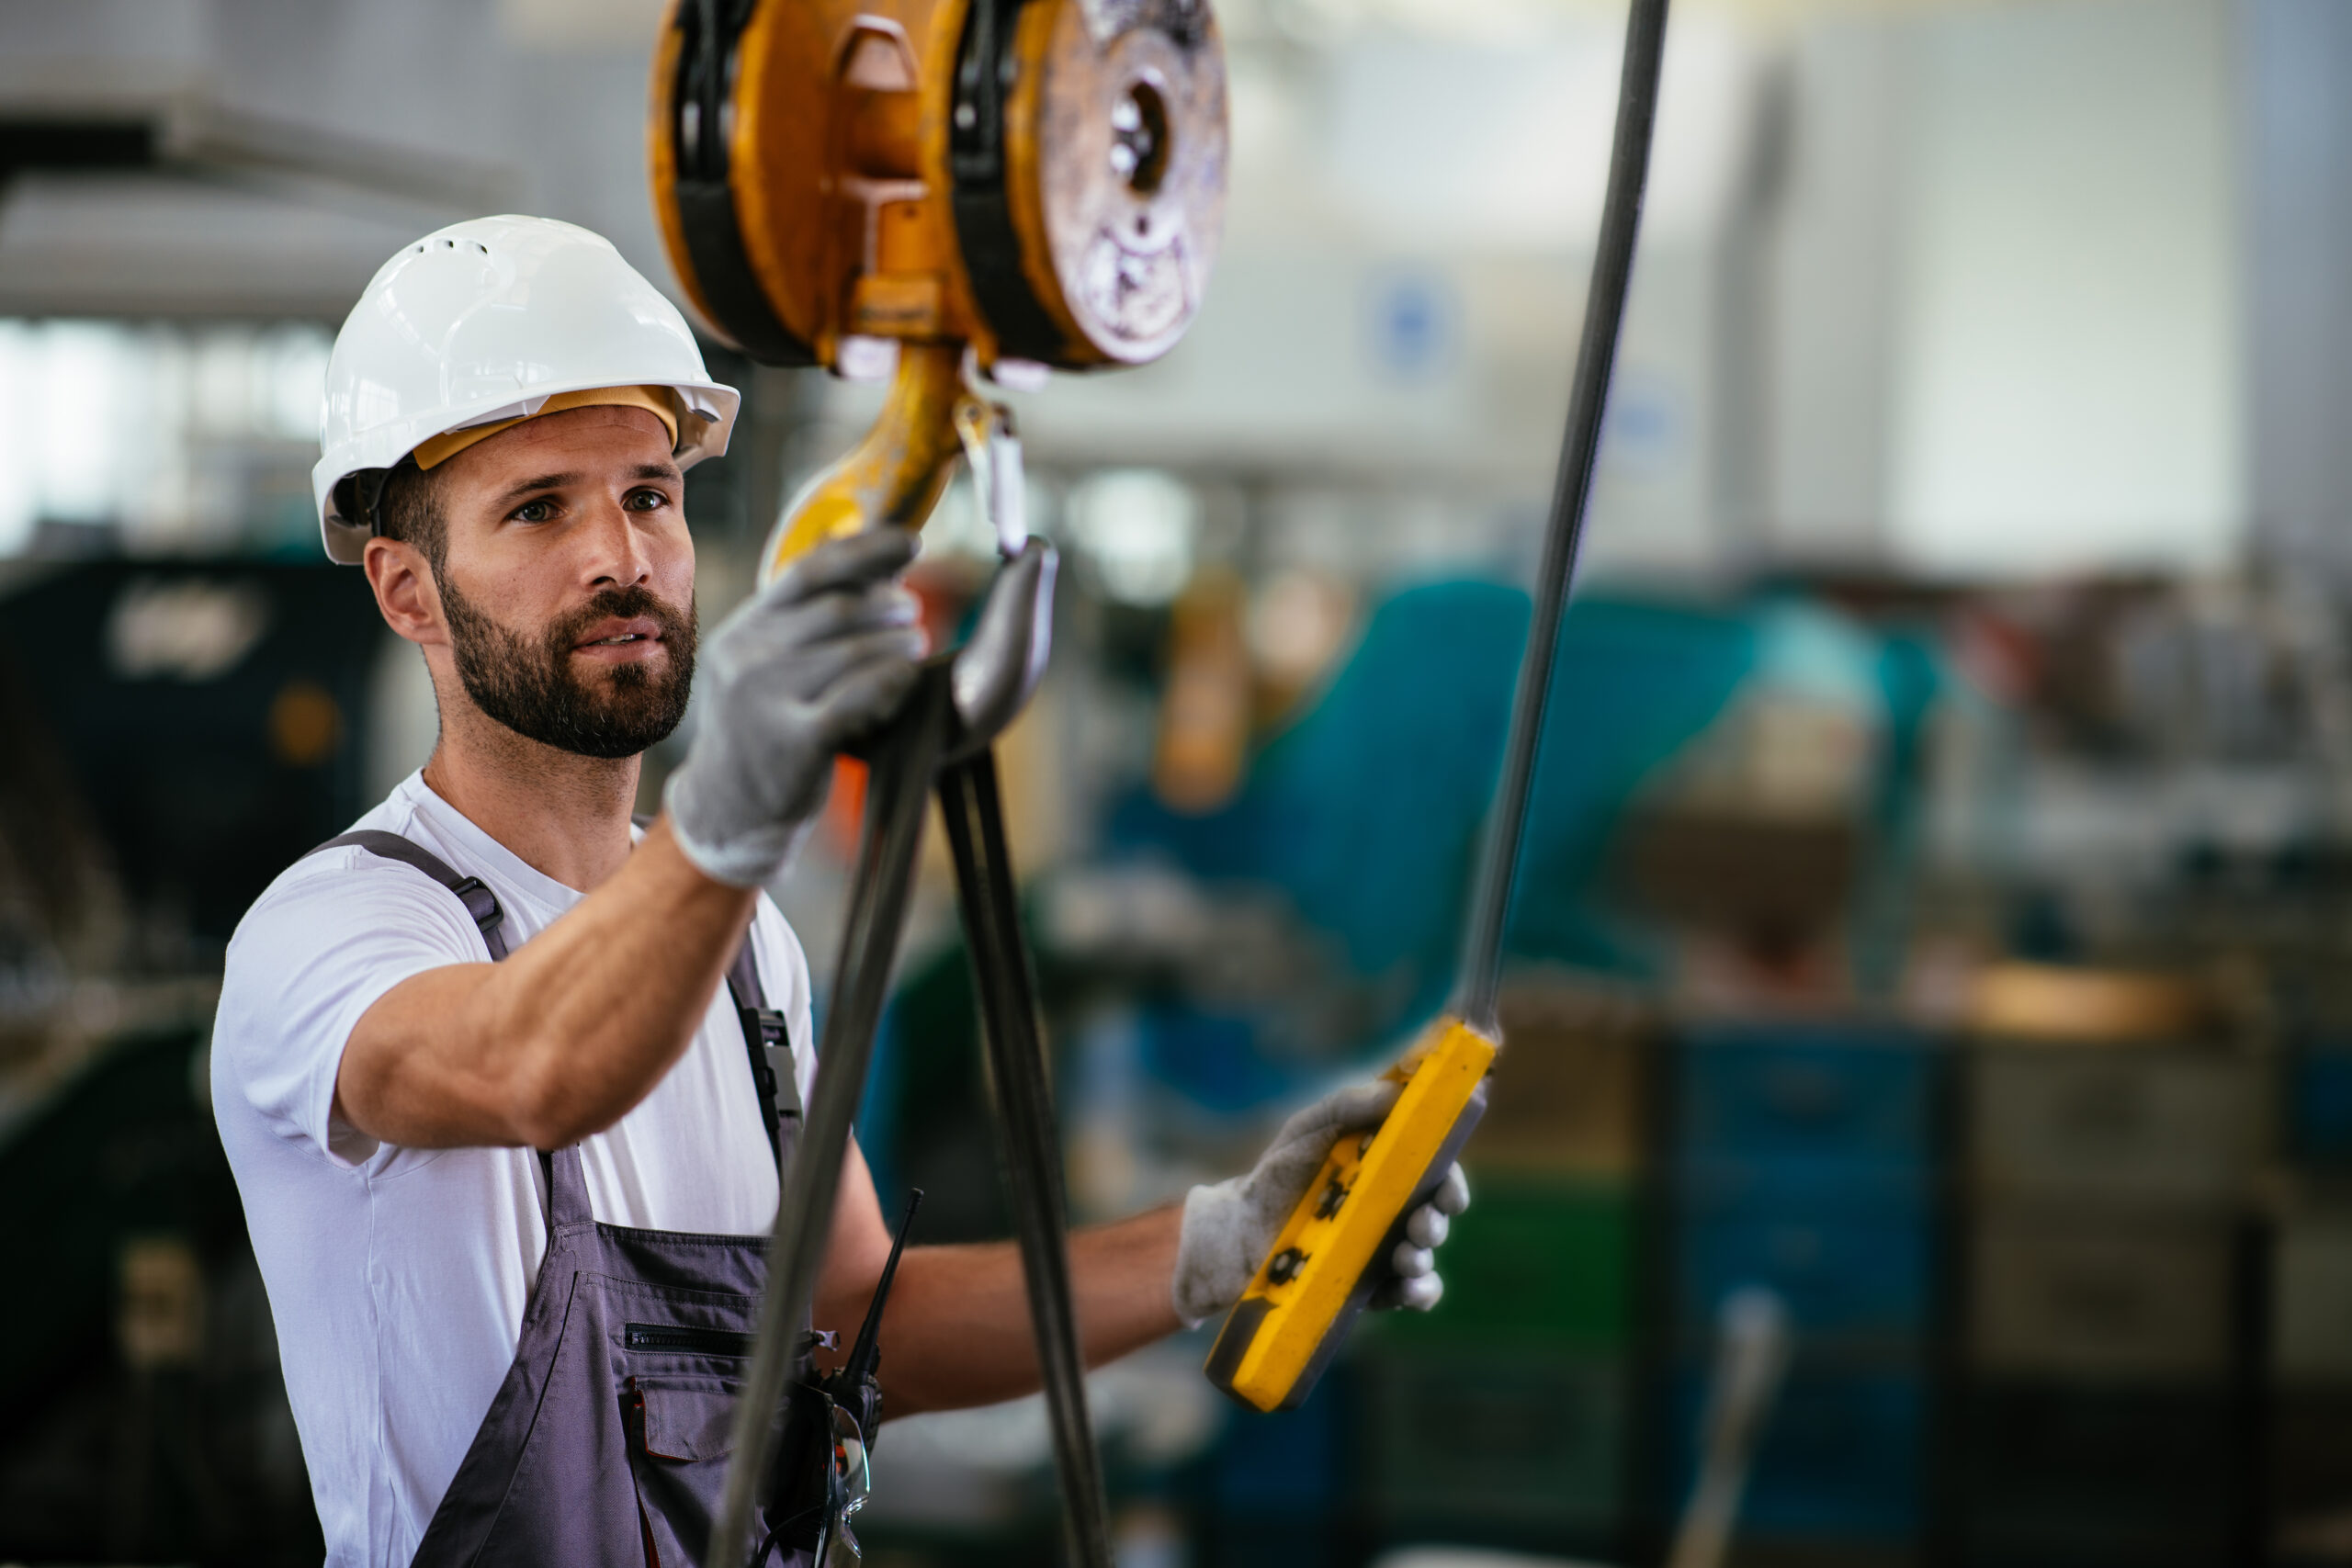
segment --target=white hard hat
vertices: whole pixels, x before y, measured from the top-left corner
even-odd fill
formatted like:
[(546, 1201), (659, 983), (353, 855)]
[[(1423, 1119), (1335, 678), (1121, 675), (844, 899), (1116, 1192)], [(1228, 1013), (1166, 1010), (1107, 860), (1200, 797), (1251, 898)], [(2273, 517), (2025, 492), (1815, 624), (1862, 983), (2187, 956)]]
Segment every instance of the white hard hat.
[(741, 400), (736, 389), (713, 382), (682, 313), (599, 235), (568, 223), (532, 217), (495, 216), (455, 224), (428, 235), (393, 256), (373, 277), (338, 334), (329, 363), (313, 489), (327, 554), (338, 563), (357, 564), (370, 530), (364, 517), (345, 517), (336, 491), (343, 479), (364, 470), (390, 468), (431, 438), (456, 430), (537, 414), (556, 394), (614, 387), (665, 388), (678, 403), (676, 458), (682, 467), (725, 452)]

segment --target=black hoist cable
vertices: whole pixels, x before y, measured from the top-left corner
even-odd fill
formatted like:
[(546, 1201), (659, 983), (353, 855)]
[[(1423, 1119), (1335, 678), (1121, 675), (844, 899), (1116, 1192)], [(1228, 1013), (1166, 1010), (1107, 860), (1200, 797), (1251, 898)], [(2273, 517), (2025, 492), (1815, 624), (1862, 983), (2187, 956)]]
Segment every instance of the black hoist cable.
[(930, 660), (907, 702), (868, 749), (869, 782), (855, 874), (808, 1115), (780, 1198), (753, 1359), (737, 1412), (732, 1461), (704, 1568), (741, 1568), (770, 1478), (780, 1430), (761, 1414), (777, 1409), (796, 1371), (793, 1325), (804, 1321), (830, 1238), (841, 1166), (865, 1086), (913, 884), (927, 802), (935, 793), (948, 830), (1022, 1263), (1061, 1488), (1067, 1559), (1073, 1568), (1114, 1568), (1102, 1468), (1085, 1398), (1084, 1368), (1067, 1250), (1067, 1213), (1050, 1077), (991, 754), (985, 744), (958, 745), (951, 655)]
[(1629, 15), (1608, 184), (1527, 643), (1520, 671), (1501, 775), (1487, 825), (1452, 1013), (1490, 1040), (1499, 1038), (1496, 1014), (1503, 942), (1531, 799), (1532, 780), (1555, 678), (1559, 639), (1589, 507), (1608, 394), (1621, 332), (1650, 159), (1668, 0), (1633, 0)]

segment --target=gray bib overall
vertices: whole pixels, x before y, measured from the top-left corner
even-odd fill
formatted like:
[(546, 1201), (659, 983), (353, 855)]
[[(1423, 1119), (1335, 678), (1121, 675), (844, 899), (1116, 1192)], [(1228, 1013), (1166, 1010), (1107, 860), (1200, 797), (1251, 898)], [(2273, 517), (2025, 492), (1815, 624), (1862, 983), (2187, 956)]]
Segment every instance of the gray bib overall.
[[(766, 1237), (661, 1232), (599, 1224), (592, 1214), (579, 1148), (574, 1145), (539, 1156), (548, 1194), (546, 1254), (526, 1307), (515, 1358), (419, 1546), (414, 1568), (532, 1564), (690, 1567), (701, 1562), (725, 1481), (734, 1404), (750, 1356), (765, 1271)], [(782, 1172), (787, 1166), (802, 1112), (782, 1017), (766, 1008), (748, 933), (728, 974)], [(757, 1562), (806, 1568), (823, 1522), (826, 1489), (784, 1469), (809, 1470), (808, 1443), (786, 1440)], [(422, 870), (464, 901), (495, 962), (506, 957), (502, 912), (491, 890), (401, 836), (363, 829), (319, 847), (356, 846)]]

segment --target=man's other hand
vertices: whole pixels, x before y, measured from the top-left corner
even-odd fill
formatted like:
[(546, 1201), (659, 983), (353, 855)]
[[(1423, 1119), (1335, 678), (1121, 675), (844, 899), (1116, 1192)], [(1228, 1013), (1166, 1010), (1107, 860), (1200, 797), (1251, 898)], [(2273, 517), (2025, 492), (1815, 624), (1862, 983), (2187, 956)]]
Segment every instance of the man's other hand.
[[(1222, 1183), (1193, 1188), (1186, 1199), (1170, 1295), (1178, 1315), (1193, 1326), (1237, 1302), (1340, 1137), (1376, 1129), (1396, 1103), (1401, 1089), (1393, 1082), (1380, 1081), (1338, 1090), (1296, 1113), (1283, 1124), (1252, 1171)], [(1426, 1311), (1440, 1300), (1443, 1285), (1435, 1271), (1434, 1250), (1444, 1239), (1451, 1218), (1468, 1205), (1469, 1190), (1458, 1166), (1452, 1166), (1429, 1202), (1411, 1213), (1406, 1235), (1388, 1261), (1396, 1277), (1376, 1292), (1373, 1305)]]

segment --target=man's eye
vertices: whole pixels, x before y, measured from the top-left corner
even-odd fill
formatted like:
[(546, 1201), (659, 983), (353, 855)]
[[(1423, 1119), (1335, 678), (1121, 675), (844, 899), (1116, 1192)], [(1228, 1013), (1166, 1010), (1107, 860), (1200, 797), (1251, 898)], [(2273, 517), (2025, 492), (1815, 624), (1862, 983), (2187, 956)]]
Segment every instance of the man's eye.
[(550, 499), (542, 498), (527, 502), (519, 507), (511, 514), (512, 520), (530, 524), (551, 522), (556, 515), (556, 503)]
[(625, 498), (624, 504), (626, 510), (643, 512), (659, 510), (669, 505), (669, 496), (659, 489), (642, 488), (632, 491)]

